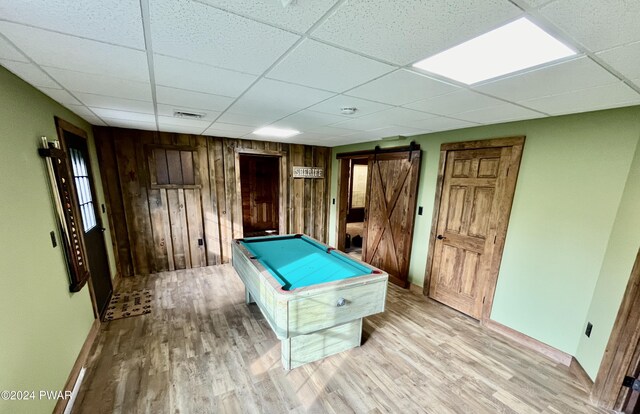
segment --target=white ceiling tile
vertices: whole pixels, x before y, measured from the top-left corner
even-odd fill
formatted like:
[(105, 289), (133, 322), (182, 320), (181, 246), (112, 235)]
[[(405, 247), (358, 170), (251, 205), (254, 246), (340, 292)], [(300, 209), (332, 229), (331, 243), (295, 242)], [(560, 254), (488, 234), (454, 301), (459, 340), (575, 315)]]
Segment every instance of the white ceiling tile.
[(68, 105), (80, 105), (81, 103), (76, 99), (68, 92), (64, 90), (60, 89), (56, 89), (40, 87), (38, 89), (59, 103), (65, 106)]
[(76, 114), (80, 116), (86, 116), (84, 115), (96, 117), (94, 116), (96, 116), (90, 109), (83, 105), (65, 105), (65, 106)]
[(6, 59), (15, 61), (26, 62), (30, 61), (21, 53), (6, 40), (5, 40), (0, 33), (0, 59)]
[(591, 111), (610, 108), (640, 104), (640, 95), (628, 86), (621, 82), (616, 83), (563, 94), (520, 102), (524, 105), (534, 109), (554, 115), (558, 115)]
[(262, 111), (253, 113), (242, 113), (226, 112), (222, 114), (218, 120), (223, 123), (246, 125), (254, 127), (258, 127), (265, 126), (282, 118), (288, 114), (296, 111), (286, 111), (284, 112), (277, 109), (263, 109)]
[(200, 120), (207, 121), (207, 125), (214, 121), (221, 113), (221, 112), (204, 109), (193, 108), (173, 105), (158, 104), (158, 115), (164, 117), (173, 117), (175, 111), (181, 111), (202, 114), (203, 116)]
[(597, 56), (614, 69), (619, 72), (628, 79), (632, 79), (640, 77), (640, 42), (636, 42), (627, 45), (614, 48), (597, 54)]
[(396, 136), (412, 136), (427, 133), (431, 131), (427, 129), (421, 129), (413, 128), (402, 126), (393, 125), (388, 127), (378, 129), (371, 131), (381, 138)]
[(151, 114), (141, 113), (135, 112), (121, 111), (110, 109), (91, 107), (89, 108), (98, 116), (106, 120), (106, 118), (113, 119), (118, 119), (124, 121), (133, 121), (147, 123), (155, 123), (155, 115)]
[(92, 125), (97, 126), (107, 126), (107, 125), (104, 121), (97, 117), (88, 115), (81, 115), (81, 117)]
[(101, 117), (106, 122), (108, 126), (122, 128), (127, 128), (145, 130), (156, 131), (157, 129), (155, 122), (148, 122), (136, 120), (129, 119), (115, 118)]
[(324, 135), (332, 137), (344, 136), (345, 135), (350, 135), (354, 133), (354, 129), (340, 128), (333, 126), (325, 126), (323, 127), (315, 128), (309, 131), (311, 133), (315, 133)]
[(387, 109), (391, 109), (393, 106), (345, 95), (338, 95), (308, 108), (311, 110), (328, 114), (337, 115), (341, 114), (340, 110), (344, 107), (354, 107), (358, 109), (354, 115), (347, 115), (350, 117), (358, 117), (367, 115)]
[(336, 92), (342, 92), (396, 69), (395, 67), (312, 40), (307, 39), (299, 45), (266, 75), (269, 78), (281, 80)]
[(572, 60), (492, 82), (474, 88), (488, 94), (512, 101), (517, 101), (558, 94), (615, 82), (617, 79), (607, 71), (587, 57), (583, 57), (578, 59)]
[(303, 110), (276, 122), (272, 125), (281, 128), (289, 128), (304, 131), (310, 130), (314, 128), (325, 126), (349, 119), (348, 117), (343, 116), (331, 115), (307, 110)]
[(461, 88), (448, 84), (411, 71), (403, 70), (399, 70), (347, 92), (347, 94), (393, 105), (403, 105), (408, 103), (441, 95), (453, 92)]
[(207, 128), (211, 123), (211, 121), (199, 119), (179, 118), (171, 116), (158, 116), (158, 122), (161, 129), (163, 125), (169, 125), (194, 128), (199, 128), (200, 132)]
[(455, 117), (466, 121), (484, 124), (489, 124), (528, 119), (538, 118), (546, 116), (546, 115), (515, 105), (508, 103), (503, 103), (502, 105), (474, 110), (456, 114)]
[(300, 38), (297, 35), (195, 2), (187, 0), (158, 0), (150, 3), (151, 25), (154, 52), (254, 74), (261, 74)]
[(106, 76), (96, 75), (49, 67), (43, 67), (43, 69), (68, 90), (75, 92), (79, 92), (130, 99), (145, 101), (151, 101), (151, 87), (149, 83), (133, 81)]
[(228, 124), (220, 122), (216, 122), (211, 125), (210, 129), (214, 129), (224, 131), (235, 132), (245, 134), (250, 133), (256, 129), (255, 127), (251, 126), (244, 125)]
[(63, 89), (36, 65), (29, 63), (0, 59), (0, 64), (30, 84), (37, 87), (46, 87), (56, 89)]
[(231, 97), (237, 97), (249, 87), (257, 78), (257, 76), (230, 70), (216, 68), (211, 66), (155, 54), (154, 57), (154, 63), (156, 84), (164, 86), (189, 90)]
[(394, 108), (339, 123), (332, 125), (339, 128), (344, 128), (358, 130), (368, 130), (384, 128), (394, 125), (400, 125), (404, 126), (405, 123), (432, 118), (434, 115), (422, 112), (404, 108)]
[[(243, 96), (229, 108), (229, 112), (233, 113), (250, 115), (274, 121), (288, 115), (310, 106), (335, 95), (333, 93), (268, 79), (261, 79)], [(246, 122), (238, 122), (228, 121), (221, 119), (224, 122), (239, 124), (252, 125)]]
[(158, 103), (162, 103), (168, 105), (176, 105), (191, 108), (204, 108), (208, 110), (221, 111), (227, 108), (235, 99), (229, 97), (184, 90), (160, 86), (156, 86), (156, 96)]
[(147, 60), (145, 52), (98, 42), (5, 22), (0, 22), (0, 31), (38, 64), (71, 70), (145, 82), (149, 82)]
[(425, 120), (421, 120), (417, 121), (407, 122), (406, 125), (417, 129), (423, 129), (433, 131), (440, 131), (465, 128), (481, 125), (476, 123), (447, 117), (439, 117), (430, 118)]
[(517, 4), (518, 3), (521, 3), (532, 8), (536, 8), (544, 5), (555, 0), (515, 0)]
[(209, 128), (204, 132), (204, 135), (217, 136), (236, 138), (244, 136), (252, 132), (256, 128), (251, 126), (238, 125), (228, 124), (216, 122)]
[(252, 18), (294, 31), (301, 32), (305, 32), (337, 2), (337, 0), (294, 1), (288, 7), (284, 7), (280, 1), (276, 0), (200, 0), (201, 2)]
[(201, 127), (188, 126), (176, 125), (164, 123), (159, 123), (159, 131), (166, 132), (184, 134), (202, 135), (203, 128)]
[(81, 105), (66, 105), (66, 107), (82, 118), (88, 122), (93, 125), (105, 126), (107, 125), (91, 111), (85, 106)]
[(269, 79), (262, 79), (252, 87), (242, 98), (253, 100), (260, 102), (273, 102), (304, 108), (331, 97), (335, 95), (333, 93), (277, 81)]
[(407, 0), (403, 2), (382, 0), (347, 1), (330, 17), (312, 33), (313, 36), (351, 49), (401, 65), (413, 63), (499, 26), (521, 14), (521, 10), (509, 2), (502, 0)]
[(125, 0), (110, 0), (106, 2), (98, 2), (90, 0), (74, 1), (70, 3), (66, 0), (32, 0), (28, 1), (8, 1), (0, 3), (0, 14), (3, 19), (73, 35), (141, 49), (145, 48), (140, 6), (139, 1)]
[(129, 112), (137, 112), (151, 114), (155, 114), (153, 103), (149, 101), (148, 102), (100, 95), (91, 94), (76, 92), (75, 95), (84, 104), (89, 107), (95, 107), (99, 108), (112, 109)]
[(592, 51), (599, 51), (623, 44), (640, 40), (640, 26), (637, 21), (640, 14), (640, 2), (633, 0), (596, 0), (592, 1), (578, 0), (557, 0), (541, 8), (540, 12), (559, 27)]
[(502, 101), (467, 90), (461, 90), (459, 91), (429, 99), (419, 101), (406, 105), (407, 108), (411, 108), (440, 115), (449, 115), (470, 110), (501, 105)]
[(353, 143), (361, 142), (365, 142), (373, 140), (377, 140), (384, 137), (377, 134), (375, 130), (370, 131), (360, 131), (350, 135), (342, 136), (336, 139), (337, 140), (345, 143), (340, 145), (345, 145)]

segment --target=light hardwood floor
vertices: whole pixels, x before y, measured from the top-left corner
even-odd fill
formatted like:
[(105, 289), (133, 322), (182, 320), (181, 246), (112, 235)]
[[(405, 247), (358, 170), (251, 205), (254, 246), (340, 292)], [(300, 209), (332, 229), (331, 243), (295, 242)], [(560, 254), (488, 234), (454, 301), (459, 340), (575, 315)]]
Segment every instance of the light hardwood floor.
[(109, 322), (103, 326), (91, 352), (86, 375), (74, 407), (74, 413), (301, 413), (308, 412), (349, 413), (553, 413), (558, 414), (604, 412), (589, 405), (587, 395), (579, 381), (570, 375), (568, 369), (479, 326), (476, 322), (438, 303), (390, 285), (385, 313), (364, 319), (365, 343), (360, 347), (287, 372), (281, 367), (279, 343), (255, 305), (245, 306), (243, 285), (230, 265), (185, 270), (123, 280), (119, 291), (146, 287), (154, 290), (154, 308), (151, 314)]

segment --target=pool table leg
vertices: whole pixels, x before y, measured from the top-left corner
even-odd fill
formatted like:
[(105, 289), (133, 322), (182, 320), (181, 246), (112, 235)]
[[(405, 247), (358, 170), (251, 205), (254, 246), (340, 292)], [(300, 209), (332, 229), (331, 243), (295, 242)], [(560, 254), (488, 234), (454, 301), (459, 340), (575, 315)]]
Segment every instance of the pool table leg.
[(255, 301), (251, 295), (248, 289), (245, 286), (245, 300), (246, 304), (250, 304), (255, 303)]

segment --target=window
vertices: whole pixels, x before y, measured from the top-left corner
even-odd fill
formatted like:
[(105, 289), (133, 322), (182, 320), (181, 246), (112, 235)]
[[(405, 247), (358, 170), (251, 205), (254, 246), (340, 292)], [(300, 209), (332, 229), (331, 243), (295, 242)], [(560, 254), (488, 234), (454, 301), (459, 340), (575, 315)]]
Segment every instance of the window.
[(154, 146), (147, 152), (149, 160), (151, 187), (156, 188), (196, 187), (195, 166), (194, 166), (197, 153), (193, 148), (168, 147)]
[(86, 233), (97, 225), (96, 220), (91, 191), (87, 167), (83, 154), (78, 150), (74, 148), (70, 148), (71, 161), (72, 165), (73, 173), (77, 194), (82, 220), (84, 232)]

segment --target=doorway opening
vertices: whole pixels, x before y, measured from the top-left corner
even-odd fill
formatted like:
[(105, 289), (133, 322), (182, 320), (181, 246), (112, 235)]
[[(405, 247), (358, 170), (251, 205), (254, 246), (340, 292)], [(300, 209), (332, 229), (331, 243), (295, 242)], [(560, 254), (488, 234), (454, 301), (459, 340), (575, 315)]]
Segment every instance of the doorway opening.
[(364, 233), (365, 211), (365, 205), (368, 188), (368, 163), (366, 159), (347, 160), (350, 164), (350, 170), (348, 182), (348, 193), (346, 223), (345, 246), (344, 251), (350, 255), (360, 260), (362, 259), (362, 250)]
[(243, 237), (252, 237), (279, 234), (280, 222), (280, 158), (276, 156), (270, 156), (250, 154), (239, 154), (240, 174), (240, 180), (242, 203)]
[(360, 260), (386, 271), (389, 275), (389, 281), (404, 288), (409, 286), (408, 275), (414, 225), (421, 154), (420, 147), (413, 142), (407, 147), (377, 148), (372, 150), (338, 154), (340, 165), (336, 248), (355, 255), (360, 254)]

